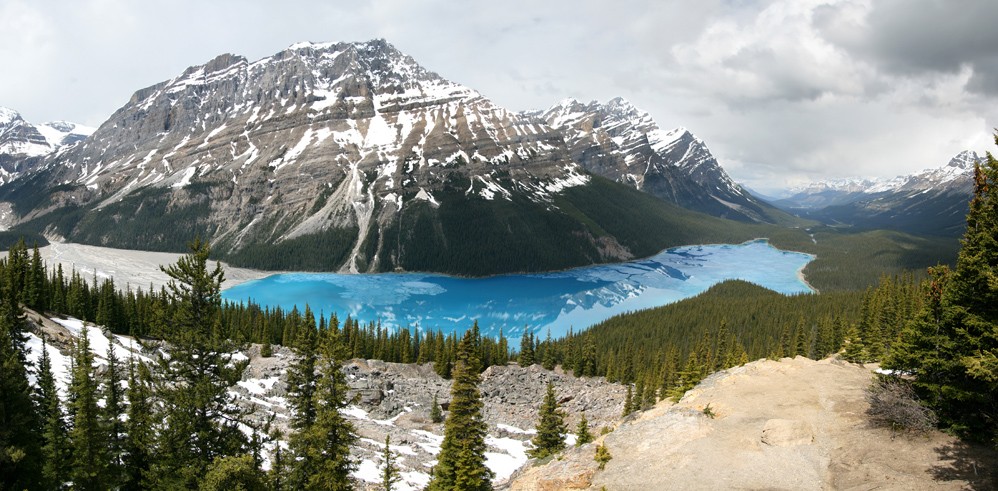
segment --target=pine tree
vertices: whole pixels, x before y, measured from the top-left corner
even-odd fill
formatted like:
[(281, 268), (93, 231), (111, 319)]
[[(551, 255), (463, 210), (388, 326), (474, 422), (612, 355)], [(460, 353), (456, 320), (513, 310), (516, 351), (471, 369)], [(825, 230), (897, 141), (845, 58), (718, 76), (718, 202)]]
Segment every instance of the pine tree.
[(632, 386), (628, 384), (625, 398), (621, 416), (625, 417), (629, 415), (634, 412), (634, 399), (633, 395)]
[(228, 491), (232, 490), (247, 491), (267, 491), (266, 478), (258, 468), (252, 456), (248, 454), (233, 456), (220, 456), (210, 465), (199, 486), (200, 491)]
[(520, 349), (518, 358), (518, 362), (521, 367), (529, 367), (535, 363), (534, 352), (534, 341), (532, 333), (525, 329), (524, 333), (521, 337)]
[(55, 379), (51, 369), (51, 360), (48, 354), (47, 340), (43, 336), (42, 352), (39, 366), (38, 381), (38, 405), (43, 426), (42, 471), (46, 489), (61, 489), (69, 474), (69, 445), (67, 425), (62, 408)]
[(116, 487), (121, 483), (124, 475), (123, 464), (123, 451), (124, 425), (121, 418), (125, 412), (123, 405), (123, 395), (121, 385), (121, 376), (119, 363), (113, 343), (109, 345), (107, 353), (107, 365), (104, 375), (104, 381), (102, 393), (105, 402), (101, 412), (101, 421), (107, 435), (107, 449), (109, 458), (108, 479), (107, 484)]
[(231, 354), (235, 349), (235, 345), (219, 336), (220, 289), (225, 276), (219, 263), (210, 272), (207, 266), (210, 247), (197, 238), (190, 246), (191, 252), (179, 259), (177, 264), (161, 268), (171, 279), (168, 285), (168, 297), (172, 302), (172, 322), (159, 333), (169, 347), (169, 356), (158, 359), (156, 395), (162, 400), (160, 420), (162, 424), (157, 436), (158, 457), (151, 470), (156, 487), (195, 487), (218, 457), (239, 455), (245, 452), (248, 440), (237, 427), (244, 416), (228, 389), (240, 379), (246, 362), (233, 363)]
[(97, 402), (98, 398), (98, 386), (94, 376), (94, 356), (90, 348), (88, 330), (85, 326), (74, 347), (69, 409), (73, 425), (69, 433), (72, 457), (70, 475), (75, 489), (94, 490), (105, 489), (109, 480), (108, 470), (110, 458), (107, 449), (107, 432), (102, 420)]
[(312, 457), (313, 453), (308, 451), (309, 439), (307, 438), (316, 420), (316, 399), (317, 381), (316, 370), (318, 357), (316, 334), (313, 330), (302, 330), (294, 344), (295, 359), (288, 370), (288, 400), (291, 411), (290, 427), (292, 431), (289, 442), (290, 450), (295, 457), (289, 461), (290, 472), (286, 481), (290, 488), (304, 489), (317, 464)]
[(396, 462), (396, 458), (390, 447), (390, 435), (386, 435), (385, 444), (382, 456), (383, 460), (382, 485), (385, 491), (392, 491), (394, 485), (401, 481), (400, 473)]
[(128, 369), (128, 387), (125, 394), (128, 400), (127, 418), (124, 424), (124, 438), (122, 442), (124, 475), (122, 490), (140, 490), (152, 487), (144, 484), (152, 464), (152, 454), (154, 442), (154, 424), (152, 408), (151, 375), (147, 364), (134, 358), (129, 360)]
[[(40, 455), (41, 451), (37, 436), (41, 424), (32, 400), (31, 389), (28, 383), (24, 350), (25, 338), (24, 317), (18, 304), (13, 284), (16, 280), (12, 278), (4, 278), (0, 287), (0, 489), (33, 489), (38, 487), (41, 477)], [(8, 274), (15, 277), (12, 262), (16, 248), (12, 248), (7, 258)]]
[(914, 386), (923, 400), (936, 410), (942, 424), (970, 437), (998, 439), (998, 319), (998, 197), (998, 161), (988, 152), (985, 167), (975, 166), (974, 194), (967, 217), (967, 229), (964, 235), (955, 270), (951, 272), (945, 267), (930, 269), (931, 284), (921, 312), (908, 327), (884, 364), (886, 368), (898, 369), (915, 375)]
[(536, 426), (537, 434), (531, 441), (534, 447), (527, 453), (534, 458), (541, 459), (559, 452), (565, 448), (565, 435), (567, 430), (564, 420), (564, 413), (560, 410), (552, 382), (548, 382), (545, 397), (539, 411), (539, 420)]
[(545, 340), (543, 344), (544, 350), (542, 357), (542, 367), (548, 370), (553, 370), (555, 367), (557, 362), (556, 349), (555, 345), (552, 343), (550, 329), (548, 329)]
[(599, 470), (604, 470), (606, 465), (612, 458), (611, 454), (604, 444), (599, 444), (596, 448), (594, 459), (598, 464)]
[(438, 402), (438, 398), (436, 393), (434, 393), (432, 404), (430, 412), (430, 418), (433, 423), (440, 423), (444, 421), (444, 419), (441, 408)]
[(448, 418), (445, 423), (444, 438), (438, 458), (438, 464), (434, 466), (432, 478), (427, 487), (429, 491), (458, 490), (476, 491), (491, 489), (492, 472), (485, 465), (485, 439), (487, 428), (481, 413), (483, 404), (478, 388), (479, 380), (479, 361), (476, 353), (473, 333), (469, 329), (464, 335), (457, 349), (457, 361), (454, 372)]
[(326, 330), (320, 342), (316, 362), (320, 374), (316, 379), (312, 404), (315, 412), (314, 421), (309, 425), (304, 417), (296, 424), (301, 428), (292, 433), (289, 444), (294, 455), (290, 464), (292, 471), (289, 477), (289, 486), (294, 489), (317, 490), (351, 490), (350, 472), (356, 467), (350, 458), (349, 449), (356, 439), (351, 423), (339, 412), (347, 406), (347, 390), (346, 378), (341, 369), (343, 360), (347, 355), (336, 331)]
[(588, 421), (584, 413), (582, 413), (581, 418), (576, 429), (577, 438), (576, 442), (576, 446), (580, 446), (592, 442), (594, 438), (589, 429)]

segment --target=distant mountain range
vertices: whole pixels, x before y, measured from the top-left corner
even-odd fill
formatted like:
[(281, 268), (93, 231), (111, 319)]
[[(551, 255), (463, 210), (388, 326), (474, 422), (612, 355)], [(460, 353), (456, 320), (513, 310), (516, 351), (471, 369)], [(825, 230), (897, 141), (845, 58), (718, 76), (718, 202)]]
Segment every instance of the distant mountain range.
[(150, 250), (181, 250), (195, 234), (209, 239), (219, 255), (234, 263), (266, 268), (359, 271), (426, 270), (473, 274), (549, 269), (649, 255), (666, 246), (714, 237), (722, 225), (693, 211), (746, 222), (774, 222), (786, 216), (733, 184), (702, 141), (684, 129), (661, 130), (648, 114), (619, 98), (604, 104), (567, 100), (545, 111), (517, 113), (506, 110), (474, 90), (449, 81), (428, 70), (383, 40), (358, 43), (301, 43), (256, 62), (228, 53), (161, 83), (138, 91), (88, 138), (70, 146), (85, 133), (73, 126), (58, 143), (23, 132), (12, 145), (23, 150), (10, 160), (0, 192), (0, 205), (10, 208), (8, 226), (84, 243)]
[(0, 184), (7, 182), (23, 171), (18, 165), (31, 158), (48, 155), (65, 146), (71, 145), (83, 140), (95, 131), (93, 128), (65, 121), (50, 122), (36, 125), (25, 121), (17, 111), (0, 106)]
[(974, 165), (983, 161), (982, 157), (971, 151), (964, 151), (955, 156), (944, 166), (890, 179), (841, 179), (816, 182), (791, 190), (793, 194), (787, 198), (770, 200), (771, 204), (791, 213), (835, 225), (847, 225), (861, 229), (891, 229), (922, 235), (957, 236), (962, 233), (972, 191)]

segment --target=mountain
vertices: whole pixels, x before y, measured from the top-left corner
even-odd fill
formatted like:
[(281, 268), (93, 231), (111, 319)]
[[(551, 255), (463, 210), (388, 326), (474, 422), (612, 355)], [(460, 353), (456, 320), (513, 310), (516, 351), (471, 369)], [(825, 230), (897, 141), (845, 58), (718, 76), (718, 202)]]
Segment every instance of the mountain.
[(713, 156), (703, 141), (684, 128), (676, 128), (668, 131), (661, 129), (649, 114), (621, 98), (615, 98), (604, 104), (594, 101), (586, 104), (573, 99), (566, 99), (545, 111), (530, 113), (563, 133), (572, 159), (591, 172), (625, 184), (686, 208), (700, 211), (716, 216), (750, 222), (775, 222), (774, 210), (754, 197), (732, 181)]
[[(196, 234), (210, 239), (217, 254), (234, 264), (273, 269), (365, 271), (426, 270), (468, 274), (554, 269), (649, 255), (667, 246), (725, 236), (730, 240), (747, 239), (751, 234), (733, 235), (729, 227), (593, 175), (577, 163), (563, 133), (535, 117), (508, 111), (471, 89), (449, 81), (424, 68), (383, 40), (358, 43), (301, 43), (257, 62), (227, 53), (172, 79), (138, 91), (84, 142), (45, 158), (37, 169), (0, 189), (0, 200), (11, 203), (22, 230), (84, 243), (136, 249), (180, 251)], [(688, 160), (688, 174), (707, 176), (711, 169)]]
[(983, 162), (983, 158), (973, 151), (964, 151), (955, 156), (944, 166), (890, 179), (843, 179), (813, 183), (794, 190), (793, 196), (772, 202), (776, 206), (799, 215), (834, 224), (844, 224), (863, 229), (885, 228), (923, 235), (958, 236), (962, 233), (972, 191), (973, 171), (975, 163)]
[(94, 132), (95, 129), (74, 123), (63, 121), (50, 122), (36, 125), (25, 121), (17, 111), (0, 106), (0, 184), (11, 181), (21, 172), (27, 169), (26, 163), (33, 158), (44, 156), (56, 151), (60, 148), (81, 141)]

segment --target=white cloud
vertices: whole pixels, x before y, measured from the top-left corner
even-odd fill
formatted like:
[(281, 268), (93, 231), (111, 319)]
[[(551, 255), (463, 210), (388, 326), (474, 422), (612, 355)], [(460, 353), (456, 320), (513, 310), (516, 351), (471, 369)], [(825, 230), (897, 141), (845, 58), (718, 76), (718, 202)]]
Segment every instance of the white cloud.
[[(6, 67), (0, 82), (0, 104), (18, 109), (31, 121), (67, 119), (98, 126), (137, 89), (166, 80), (225, 51), (255, 59), (273, 54), (298, 41), (353, 41), (384, 37), (432, 71), (474, 88), (513, 110), (545, 107), (565, 97), (606, 100), (621, 95), (651, 113), (663, 127), (686, 126), (703, 138), (734, 177), (760, 187), (790, 180), (851, 175), (890, 176), (942, 164), (961, 149), (989, 150), (991, 128), (998, 125), (998, 107), (989, 89), (991, 66), (998, 68), (998, 53), (991, 49), (994, 29), (975, 35), (979, 26), (995, 22), (993, 0), (967, 0), (965, 9), (941, 8), (930, 0), (798, 0), (744, 1), (568, 0), (459, 3), (445, 1), (375, 0), (368, 2), (229, 0), (217, 2), (131, 2), (124, 0), (8, 0), (0, 4), (0, 56)], [(933, 42), (915, 40), (923, 33)]]

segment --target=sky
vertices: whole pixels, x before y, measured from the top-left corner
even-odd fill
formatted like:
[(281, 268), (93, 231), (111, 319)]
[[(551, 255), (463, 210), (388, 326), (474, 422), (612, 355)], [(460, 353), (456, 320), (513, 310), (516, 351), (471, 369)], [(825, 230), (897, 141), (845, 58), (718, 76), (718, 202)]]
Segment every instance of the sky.
[(0, 0), (0, 106), (12, 107), (33, 123), (63, 119), (98, 127), (137, 90), (168, 79), (226, 52), (260, 60), (300, 41), (362, 41), (382, 37), (446, 79), (469, 86), (510, 110), (544, 109), (565, 98), (605, 101), (620, 96), (651, 114), (662, 128), (685, 127), (705, 141), (726, 171), (738, 182), (765, 193), (815, 180), (850, 177), (891, 177), (943, 165), (961, 150), (991, 151), (998, 113), (998, 0), (709, 0), (589, 1), (299, 0), (140, 1), (122, 0)]

